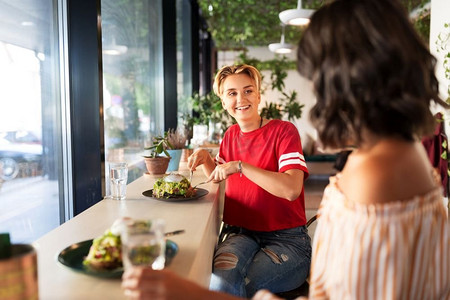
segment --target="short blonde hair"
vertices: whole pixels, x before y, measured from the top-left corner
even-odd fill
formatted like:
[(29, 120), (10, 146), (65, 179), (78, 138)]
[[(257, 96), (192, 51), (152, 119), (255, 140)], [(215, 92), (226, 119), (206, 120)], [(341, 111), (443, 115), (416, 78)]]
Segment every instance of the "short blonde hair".
[(243, 64), (235, 65), (225, 66), (220, 69), (216, 75), (213, 86), (214, 93), (221, 98), (223, 91), (223, 84), (226, 78), (231, 75), (240, 74), (247, 74), (255, 82), (256, 88), (259, 93), (261, 85), (261, 75), (259, 71), (254, 67), (249, 65)]

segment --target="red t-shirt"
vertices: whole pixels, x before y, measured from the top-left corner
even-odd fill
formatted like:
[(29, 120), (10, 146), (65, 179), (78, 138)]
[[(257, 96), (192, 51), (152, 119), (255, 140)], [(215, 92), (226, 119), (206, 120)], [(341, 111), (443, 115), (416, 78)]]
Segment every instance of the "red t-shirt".
[[(216, 161), (220, 163), (239, 160), (263, 169), (276, 172), (284, 172), (290, 169), (300, 169), (305, 173), (304, 180), (308, 177), (308, 171), (303, 154), (300, 137), (297, 129), (292, 123), (279, 120), (272, 120), (263, 127), (253, 131), (245, 133), (241, 132), (240, 128), (237, 124), (230, 127), (224, 135)], [(299, 197), (293, 201), (274, 196), (257, 185), (244, 176), (240, 177), (239, 172), (228, 177), (226, 184), (224, 211), (223, 219), (225, 223), (256, 231), (274, 231), (302, 226), (306, 224), (304, 193), (303, 188)]]

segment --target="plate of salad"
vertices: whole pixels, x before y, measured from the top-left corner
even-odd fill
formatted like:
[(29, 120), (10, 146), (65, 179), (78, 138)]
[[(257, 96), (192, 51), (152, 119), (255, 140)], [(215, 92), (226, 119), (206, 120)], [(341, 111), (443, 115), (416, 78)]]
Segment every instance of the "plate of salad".
[(206, 195), (209, 193), (207, 189), (197, 188), (193, 189), (188, 179), (184, 176), (180, 174), (174, 173), (170, 173), (170, 174), (159, 179), (154, 182), (153, 188), (142, 193), (144, 196), (159, 200), (168, 201), (184, 201), (197, 199)]
[[(124, 270), (122, 264), (120, 235), (115, 235), (108, 231), (101, 237), (80, 242), (71, 245), (60, 252), (57, 258), (58, 262), (74, 271), (97, 277), (110, 278), (121, 278)], [(166, 240), (166, 266), (170, 264), (172, 260), (178, 252), (178, 245), (174, 242), (170, 240)]]
[(177, 195), (165, 194), (161, 197), (155, 197), (153, 193), (153, 189), (148, 190), (143, 192), (142, 194), (147, 197), (149, 197), (153, 199), (164, 201), (170, 201), (168, 202), (175, 201), (183, 201), (194, 200), (202, 197), (208, 194), (209, 192), (210, 191), (201, 188), (197, 188), (194, 190), (194, 194), (188, 197), (183, 196), (181, 195)]

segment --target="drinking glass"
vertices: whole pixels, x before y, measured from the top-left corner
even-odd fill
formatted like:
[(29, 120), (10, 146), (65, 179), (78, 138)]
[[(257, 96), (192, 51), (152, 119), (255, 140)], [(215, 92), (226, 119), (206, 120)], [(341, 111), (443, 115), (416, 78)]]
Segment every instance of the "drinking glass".
[(128, 222), (121, 235), (122, 243), (122, 251), (123, 263), (125, 270), (133, 266), (148, 266), (155, 270), (160, 270), (164, 268), (165, 262), (165, 246), (166, 244), (164, 234), (165, 222), (161, 219), (156, 219), (152, 220), (133, 220), (132, 222)]
[(115, 200), (122, 200), (126, 198), (126, 190), (128, 175), (128, 171), (127, 164), (123, 162), (115, 162), (109, 164), (110, 188), (111, 194), (111, 198)]

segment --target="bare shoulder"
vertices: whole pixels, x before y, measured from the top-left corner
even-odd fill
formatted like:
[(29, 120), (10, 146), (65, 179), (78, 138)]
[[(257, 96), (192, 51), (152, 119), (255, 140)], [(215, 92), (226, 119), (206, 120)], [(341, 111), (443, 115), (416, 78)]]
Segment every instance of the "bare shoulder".
[(339, 181), (339, 186), (348, 199), (353, 202), (370, 203), (377, 203), (407, 200), (411, 199), (415, 196), (424, 194), (435, 188), (435, 182), (433, 176), (431, 164), (429, 162), (423, 147), (420, 143), (406, 143), (386, 142), (366, 152), (352, 154), (349, 158)]

